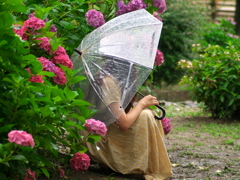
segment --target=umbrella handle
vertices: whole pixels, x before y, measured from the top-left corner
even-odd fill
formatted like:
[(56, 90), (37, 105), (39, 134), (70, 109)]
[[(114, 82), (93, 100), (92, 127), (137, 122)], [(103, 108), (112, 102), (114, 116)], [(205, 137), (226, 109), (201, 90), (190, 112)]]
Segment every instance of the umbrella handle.
[[(163, 108), (159, 105), (155, 105), (156, 107), (162, 111), (162, 116), (161, 117), (155, 116), (157, 115), (153, 116), (158, 120), (161, 120), (165, 118), (166, 113), (164, 108)], [(138, 92), (137, 93), (139, 94), (144, 97), (145, 97), (142, 93)]]
[(162, 115), (163, 116), (159, 117), (155, 115), (155, 117), (157, 120), (161, 120), (165, 118), (165, 113), (166, 115), (165, 109), (163, 108), (159, 105), (154, 105), (162, 111)]

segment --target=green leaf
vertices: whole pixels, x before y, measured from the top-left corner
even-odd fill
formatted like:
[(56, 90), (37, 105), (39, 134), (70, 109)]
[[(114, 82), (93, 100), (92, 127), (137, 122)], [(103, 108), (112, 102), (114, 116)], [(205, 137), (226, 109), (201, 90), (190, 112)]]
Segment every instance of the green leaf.
[(50, 130), (56, 134), (58, 135), (59, 133), (56, 127), (57, 126), (55, 126), (51, 124), (45, 124), (45, 125), (48, 129), (49, 130)]
[(84, 105), (93, 106), (93, 105), (86, 101), (82, 100), (76, 100), (70, 104), (72, 105), (76, 105), (80, 106)]
[(101, 136), (97, 134), (92, 134), (88, 136), (87, 142), (91, 142), (89, 143), (94, 144), (97, 142), (101, 139)]
[(79, 88), (76, 89), (78, 93), (78, 99), (83, 99), (84, 97), (84, 92)]
[(32, 62), (30, 69), (31, 69), (31, 73), (34, 74), (38, 74), (42, 71), (43, 67), (42, 69), (42, 65), (39, 61), (35, 60), (37, 61)]
[(69, 101), (71, 101), (79, 94), (75, 91), (70, 90), (68, 86), (67, 85), (64, 89), (65, 96), (66, 96)]
[(27, 158), (25, 156), (21, 155), (14, 155), (10, 157), (10, 160), (18, 160), (27, 161)]
[(3, 41), (0, 41), (0, 47), (5, 45), (9, 43), (5, 40), (1, 40)]
[(68, 128), (68, 130), (67, 131), (71, 134), (68, 134), (78, 140), (80, 139), (80, 134), (77, 132), (79, 131), (72, 128)]
[(220, 97), (221, 102), (224, 102), (224, 96), (222, 94)]
[(50, 176), (49, 175), (49, 171), (48, 173), (47, 169), (43, 168), (41, 168), (41, 170), (46, 177), (49, 178)]
[(232, 99), (230, 99), (228, 106), (231, 106), (235, 100), (233, 97)]
[(60, 25), (62, 25), (66, 30), (70, 30), (75, 28), (75, 26), (73, 24), (66, 21), (60, 21)]
[(0, 13), (0, 19), (1, 17), (0, 25), (0, 29), (3, 29), (11, 27), (13, 23), (13, 18), (9, 12), (5, 11), (1, 12)]
[(51, 99), (55, 100), (53, 101), (56, 102), (62, 101), (62, 98), (59, 96), (57, 96)]
[(69, 82), (70, 86), (72, 84), (74, 84), (87, 78), (83, 76), (76, 76), (72, 78)]
[(85, 117), (80, 115), (77, 113), (73, 113), (69, 115), (68, 118), (73, 118), (77, 119), (81, 121), (85, 121)]
[(88, 149), (86, 149), (88, 148), (80, 144), (76, 144), (76, 145), (71, 148), (76, 152), (84, 153), (87, 152)]
[(41, 114), (42, 114), (44, 118), (48, 116), (53, 114), (50, 108), (48, 107), (50, 106), (44, 106), (46, 107), (42, 107), (40, 108)]
[(52, 72), (44, 71), (40, 71), (42, 72), (38, 73), (38, 75), (42, 75), (50, 77), (52, 77), (57, 76)]
[(85, 127), (81, 125), (74, 123), (76, 122), (70, 121), (66, 121), (64, 124), (64, 126), (65, 128), (74, 127), (78, 128), (80, 130), (85, 130)]
[(7, 132), (12, 129), (12, 127), (16, 125), (17, 124), (9, 124), (7, 125), (6, 125), (2, 127), (0, 127), (0, 133), (5, 132)]

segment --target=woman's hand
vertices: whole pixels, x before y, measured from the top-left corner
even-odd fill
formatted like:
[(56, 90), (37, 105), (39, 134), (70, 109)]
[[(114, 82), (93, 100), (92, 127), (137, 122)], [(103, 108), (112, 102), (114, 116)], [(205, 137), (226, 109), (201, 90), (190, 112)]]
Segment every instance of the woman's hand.
[(149, 95), (148, 95), (144, 97), (137, 103), (141, 103), (144, 107), (144, 108), (154, 105), (159, 105), (159, 103), (156, 97)]
[[(150, 106), (154, 105), (158, 105), (160, 103), (157, 100), (157, 98), (150, 95), (146, 96), (139, 101), (133, 109), (126, 114), (124, 111), (119, 118), (118, 117), (119, 122), (118, 124), (120, 129), (125, 131), (126, 130), (135, 122), (143, 109)], [(119, 105), (118, 106), (119, 108)]]

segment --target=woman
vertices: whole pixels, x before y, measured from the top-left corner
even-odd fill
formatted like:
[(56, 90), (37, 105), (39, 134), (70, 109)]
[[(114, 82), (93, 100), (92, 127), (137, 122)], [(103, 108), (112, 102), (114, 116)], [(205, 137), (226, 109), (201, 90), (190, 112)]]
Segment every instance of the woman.
[(120, 105), (120, 91), (114, 79), (111, 76), (107, 75), (101, 80), (103, 94), (103, 98), (106, 99), (106, 103), (113, 113), (118, 115), (118, 121), (107, 126), (108, 130), (107, 135), (100, 140), (96, 147), (88, 142), (87, 146), (89, 150), (89, 154), (92, 160), (101, 164), (105, 165), (113, 170), (113, 171), (124, 174), (138, 174), (143, 175), (146, 180), (161, 180), (171, 176), (172, 175), (171, 166), (163, 140), (164, 136), (164, 132), (160, 121), (154, 118), (155, 112), (146, 108), (150, 106), (159, 104), (156, 98), (150, 95), (143, 98), (133, 107), (134, 98), (124, 112)]

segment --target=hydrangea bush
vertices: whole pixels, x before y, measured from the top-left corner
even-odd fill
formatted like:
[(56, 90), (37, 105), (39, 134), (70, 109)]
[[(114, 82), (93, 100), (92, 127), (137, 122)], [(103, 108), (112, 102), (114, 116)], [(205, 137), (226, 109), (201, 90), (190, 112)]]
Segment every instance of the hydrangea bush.
[(209, 110), (212, 114), (212, 116), (217, 118), (240, 119), (240, 80), (239, 82), (240, 74), (240, 43), (235, 41), (233, 42), (228, 42), (228, 44), (225, 48), (218, 45), (209, 45), (206, 49), (199, 44), (193, 46), (194, 51), (200, 52), (200, 57), (191, 61), (182, 60), (178, 62), (178, 67), (186, 69), (186, 75), (182, 78), (182, 83), (187, 83), (190, 87), (194, 100), (199, 102), (204, 103), (206, 110)]
[[(84, 95), (80, 89), (70, 90), (69, 86), (86, 78), (76, 75), (77, 71), (73, 69), (73, 65), (68, 55), (63, 43), (63, 38), (58, 37), (57, 29), (52, 20), (47, 18), (47, 12), (36, 12), (28, 14), (28, 9), (24, 4), (20, 3), (12, 4), (6, 1), (4, 11), (1, 15), (1, 19), (7, 23), (1, 23), (0, 56), (0, 74), (1, 78), (0, 89), (1, 98), (0, 133), (1, 142), (0, 147), (0, 176), (2, 180), (9, 179), (35, 179), (42, 174), (49, 178), (56, 176), (64, 177), (64, 168), (62, 164), (70, 165), (70, 161), (74, 154), (79, 153), (84, 154), (88, 149), (81, 144), (85, 141), (93, 143), (100, 139), (101, 135), (96, 133), (90, 133), (86, 138), (79, 134), (79, 130), (86, 130), (84, 125), (86, 121), (95, 111), (88, 109), (91, 104), (82, 100)], [(12, 11), (26, 13), (26, 15), (13, 16)], [(69, 148), (69, 151), (61, 158), (63, 148)], [(106, 133), (106, 126), (101, 134)], [(78, 163), (83, 162), (80, 158)], [(86, 164), (85, 169), (89, 167)]]

